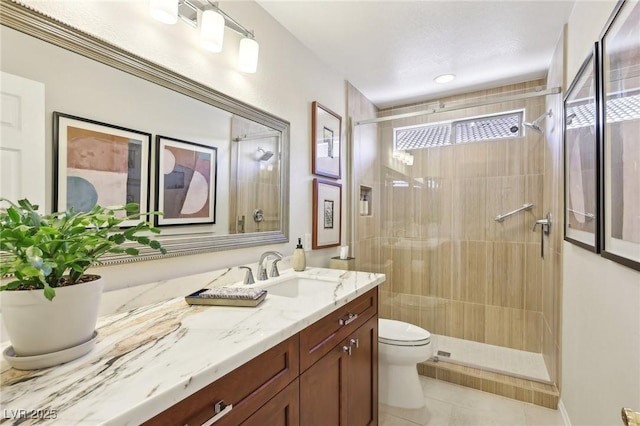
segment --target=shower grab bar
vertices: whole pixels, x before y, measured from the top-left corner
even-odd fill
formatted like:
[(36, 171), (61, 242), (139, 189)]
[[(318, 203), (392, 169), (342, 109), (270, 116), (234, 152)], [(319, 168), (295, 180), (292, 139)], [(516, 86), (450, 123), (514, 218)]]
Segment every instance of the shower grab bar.
[(500, 222), (504, 221), (504, 219), (521, 211), (527, 210), (531, 209), (534, 205), (531, 203), (527, 203), (522, 205), (522, 207), (507, 213), (501, 215), (497, 215), (494, 219), (495, 221)]
[(571, 209), (567, 209), (568, 211), (577, 215), (584, 216), (587, 221), (590, 221), (595, 219), (595, 215), (591, 213), (587, 213), (581, 212)]

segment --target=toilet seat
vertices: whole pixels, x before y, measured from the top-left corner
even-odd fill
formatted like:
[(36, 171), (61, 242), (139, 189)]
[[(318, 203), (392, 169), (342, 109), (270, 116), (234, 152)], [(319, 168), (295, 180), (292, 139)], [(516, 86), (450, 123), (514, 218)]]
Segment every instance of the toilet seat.
[(415, 325), (400, 321), (380, 318), (378, 321), (378, 341), (385, 344), (397, 346), (421, 346), (428, 345), (430, 342), (431, 333)]

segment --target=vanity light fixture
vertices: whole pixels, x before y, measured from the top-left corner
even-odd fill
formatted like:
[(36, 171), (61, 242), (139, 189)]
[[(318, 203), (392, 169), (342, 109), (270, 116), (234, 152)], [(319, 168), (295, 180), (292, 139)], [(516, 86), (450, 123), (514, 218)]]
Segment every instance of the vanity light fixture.
[(411, 154), (407, 153), (407, 154), (404, 161), (407, 166), (413, 166), (414, 162), (414, 156)]
[(408, 166), (412, 166), (414, 162), (414, 156), (405, 150), (394, 150), (392, 154), (392, 157), (397, 160)]
[(202, 46), (207, 50), (217, 53), (222, 51), (224, 35), (225, 21), (224, 16), (217, 11), (212, 9), (209, 9), (202, 12), (200, 34)]
[(237, 68), (246, 73), (256, 73), (257, 68), (259, 49), (259, 45), (253, 38), (253, 34), (251, 33), (240, 41)]
[(439, 84), (444, 84), (450, 82), (454, 80), (456, 76), (453, 74), (442, 74), (444, 75), (437, 76), (433, 81)]
[(178, 14), (179, 0), (150, 0), (150, 12), (153, 18), (163, 23), (168, 24), (175, 24), (178, 18)]
[(198, 15), (200, 15), (200, 38), (204, 49), (217, 53), (222, 51), (225, 26), (243, 36), (239, 44), (238, 63), (238, 69), (246, 73), (255, 73), (257, 69), (259, 50), (259, 44), (255, 41), (253, 32), (248, 30), (220, 9), (217, 2), (212, 2), (208, 0), (150, 0), (150, 9), (152, 17), (163, 23), (174, 24), (179, 16), (196, 29), (198, 25)]

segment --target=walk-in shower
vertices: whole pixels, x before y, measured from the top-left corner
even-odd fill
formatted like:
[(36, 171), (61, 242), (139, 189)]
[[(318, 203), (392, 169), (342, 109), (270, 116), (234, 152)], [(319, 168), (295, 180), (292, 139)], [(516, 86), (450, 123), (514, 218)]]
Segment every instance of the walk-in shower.
[[(438, 363), (451, 363), (543, 383), (554, 383), (557, 379), (557, 342), (553, 261), (541, 258), (541, 234), (532, 231), (533, 224), (547, 213), (553, 188), (545, 176), (545, 154), (544, 119), (553, 116), (546, 102), (547, 97), (559, 93), (557, 88), (539, 90), (542, 81), (496, 89), (492, 92), (437, 100), (435, 108), (428, 104), (377, 112), (377, 116), (354, 119), (352, 161), (354, 202), (364, 193), (373, 201), (367, 215), (356, 215), (352, 225), (358, 269), (385, 273), (387, 277), (380, 294), (380, 316), (415, 324), (431, 332)], [(411, 145), (395, 146), (394, 137), (398, 128), (411, 128)], [(401, 161), (393, 153), (402, 148), (413, 156), (413, 165)], [(540, 132), (519, 132), (524, 124)], [(531, 123), (525, 123), (525, 117), (539, 117)], [(361, 109), (362, 99), (354, 101)], [(422, 143), (418, 138), (433, 138)], [(423, 368), (433, 368), (433, 362)]]

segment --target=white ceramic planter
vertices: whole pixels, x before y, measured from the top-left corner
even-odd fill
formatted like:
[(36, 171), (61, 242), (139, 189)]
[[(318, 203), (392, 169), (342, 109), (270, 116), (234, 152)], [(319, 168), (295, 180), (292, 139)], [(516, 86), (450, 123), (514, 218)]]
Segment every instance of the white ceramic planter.
[(47, 354), (78, 346), (92, 339), (96, 324), (103, 287), (103, 278), (93, 281), (55, 289), (56, 296), (51, 302), (45, 298), (42, 290), (4, 291), (1, 298), (1, 309), (3, 322), (16, 355), (22, 357)]

